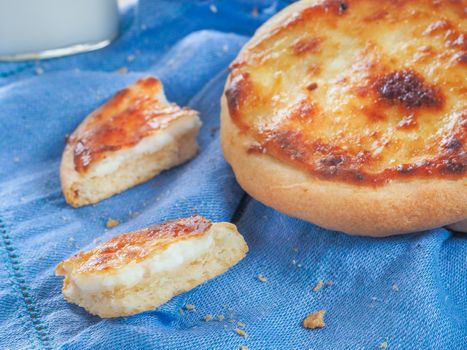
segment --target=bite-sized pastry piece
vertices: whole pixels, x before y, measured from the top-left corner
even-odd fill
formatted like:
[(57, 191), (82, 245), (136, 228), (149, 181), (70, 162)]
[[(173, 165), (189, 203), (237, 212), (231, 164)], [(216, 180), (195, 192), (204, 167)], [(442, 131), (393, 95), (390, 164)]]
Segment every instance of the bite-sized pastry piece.
[(247, 244), (234, 225), (226, 222), (214, 223), (199, 215), (175, 220), (117, 236), (89, 251), (80, 253), (61, 262), (56, 268), (56, 275), (66, 276), (62, 291), (67, 301), (83, 307), (92, 314), (105, 318), (131, 315), (154, 309), (179, 294), (187, 291), (210, 279), (223, 273), (244, 258), (248, 250)]
[(284, 213), (307, 220), (324, 227), (359, 235), (382, 236), (419, 231), (467, 219), (467, 150), (466, 143), (467, 121), (467, 22), (465, 16), (465, 1), (444, 1), (302, 0), (285, 9), (261, 27), (232, 64), (222, 100), (221, 123), (221, 140), (224, 153), (242, 187), (256, 199)]
[(196, 138), (201, 125), (197, 112), (187, 108), (182, 108), (166, 100), (161, 82), (157, 78), (147, 77), (120, 91), (102, 106), (88, 116), (79, 126), (68, 139), (61, 163), (61, 182), (66, 201), (72, 206), (77, 207), (97, 202), (145, 181), (165, 170), (180, 164), (194, 157), (198, 150)]

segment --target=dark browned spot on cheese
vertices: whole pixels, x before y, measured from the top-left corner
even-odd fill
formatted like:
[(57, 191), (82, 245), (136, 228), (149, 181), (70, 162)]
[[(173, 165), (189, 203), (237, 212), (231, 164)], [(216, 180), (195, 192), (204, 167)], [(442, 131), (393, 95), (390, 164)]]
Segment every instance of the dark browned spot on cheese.
[(453, 61), (456, 61), (462, 64), (466, 64), (467, 62), (467, 52), (463, 51), (461, 52), (459, 52), (453, 55)]
[(400, 103), (407, 108), (432, 107), (440, 107), (443, 103), (443, 98), (440, 91), (437, 87), (427, 84), (419, 74), (412, 70), (400, 70), (384, 75), (378, 78), (375, 83), (376, 90), (382, 98), (388, 101)]
[(307, 85), (306, 89), (309, 91), (312, 91), (317, 89), (318, 85), (316, 82), (312, 82), (314, 83), (309, 83), (311, 84)]
[(308, 38), (300, 39), (293, 44), (292, 49), (295, 55), (301, 55), (307, 53), (314, 53), (318, 52), (319, 46), (321, 44), (322, 40), (321, 38), (315, 37), (310, 37), (312, 38)]

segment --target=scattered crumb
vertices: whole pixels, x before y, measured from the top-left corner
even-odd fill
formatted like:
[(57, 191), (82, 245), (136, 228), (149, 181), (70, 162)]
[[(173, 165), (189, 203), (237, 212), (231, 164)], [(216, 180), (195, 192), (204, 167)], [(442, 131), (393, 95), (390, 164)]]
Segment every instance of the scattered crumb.
[(298, 263), (300, 264), (297, 264), (297, 267), (300, 268), (302, 267), (302, 264)]
[(124, 66), (122, 67), (121, 67), (116, 71), (120, 74), (124, 74), (128, 73), (128, 68)]
[(329, 280), (327, 283), (328, 286), (330, 286), (334, 285), (334, 281), (333, 280)]
[(195, 305), (193, 304), (186, 304), (185, 307), (186, 310), (190, 311), (194, 311), (195, 309)]
[(229, 48), (227, 44), (224, 44), (222, 48), (224, 52), (228, 52)]
[(108, 218), (106, 225), (106, 227), (110, 229), (119, 225), (121, 223), (119, 222), (121, 221), (110, 218)]
[(127, 56), (127, 61), (130, 62), (134, 61), (136, 57), (134, 54), (131, 54)]
[(222, 314), (218, 315), (217, 317), (219, 321), (223, 321), (225, 318), (226, 317)]
[(240, 345), (240, 350), (249, 350), (248, 346), (244, 345), (242, 345), (241, 347)]
[(238, 327), (243, 328), (247, 325), (246, 324), (240, 321), (237, 322)]
[(319, 280), (316, 284), (314, 288), (313, 287), (313, 292), (317, 292), (323, 287), (324, 283), (322, 280)]
[(71, 242), (75, 241), (75, 239), (73, 236), (69, 237), (68, 241), (69, 240)]
[(218, 11), (217, 6), (215, 4), (211, 4), (209, 8), (212, 13), (217, 13)]
[(262, 274), (258, 274), (258, 275), (257, 277), (259, 281), (263, 283), (267, 282), (267, 278)]
[(292, 261), (293, 266), (294, 265), (298, 264), (297, 263), (297, 262), (294, 258)]
[(93, 241), (94, 245), (95, 244), (100, 241), (101, 241), (102, 238), (100, 237), (96, 237)]
[(310, 314), (304, 319), (303, 323), (303, 327), (309, 329), (323, 328), (325, 326), (324, 317), (326, 311), (324, 310), (320, 310)]
[(210, 314), (206, 314), (203, 318), (203, 320), (207, 322), (213, 320), (213, 316)]
[(256, 7), (254, 7), (251, 12), (251, 14), (253, 17), (257, 17), (259, 13), (258, 8)]
[(397, 292), (399, 292), (399, 290), (400, 290), (398, 285), (395, 283), (392, 285), (392, 289)]
[(247, 333), (244, 330), (237, 328), (236, 327), (235, 331), (237, 334), (243, 337), (247, 337)]
[(387, 349), (389, 345), (387, 341), (383, 341), (380, 345), (379, 348), (383, 349)]
[(183, 316), (184, 315), (184, 311), (183, 308), (180, 308), (179, 310), (179, 314)]
[(35, 68), (35, 73), (36, 75), (40, 75), (44, 74), (44, 69), (42, 67), (39, 67)]

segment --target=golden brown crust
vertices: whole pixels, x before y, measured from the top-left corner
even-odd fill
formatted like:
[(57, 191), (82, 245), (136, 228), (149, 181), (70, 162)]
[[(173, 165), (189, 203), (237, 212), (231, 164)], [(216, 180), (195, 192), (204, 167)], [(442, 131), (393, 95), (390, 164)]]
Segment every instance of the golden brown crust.
[(329, 229), (341, 231), (355, 235), (362, 235), (378, 237), (424, 230), (460, 221), (467, 217), (467, 183), (465, 179), (447, 180), (414, 179), (403, 181), (393, 181), (378, 187), (357, 186), (349, 183), (329, 181), (312, 177), (305, 172), (278, 160), (266, 154), (248, 152), (248, 148), (254, 143), (253, 139), (246, 135), (231, 122), (224, 97), (221, 118), (221, 139), (224, 155), (234, 170), (237, 180), (244, 190), (256, 199), (288, 215), (300, 218)]
[(179, 219), (156, 225), (136, 231), (117, 236), (89, 251), (79, 253), (70, 258), (63, 261), (57, 266), (57, 273), (64, 274), (65, 268), (69, 266), (74, 268), (75, 273), (83, 274), (101, 272), (108, 272), (118, 269), (131, 262), (138, 262), (148, 258), (164, 249), (171, 244), (179, 241), (204, 235), (213, 223), (200, 215), (195, 215), (191, 217)]
[(148, 77), (138, 81), (134, 84), (118, 92), (102, 106), (90, 115), (68, 139), (68, 147), (72, 147), (75, 170), (80, 173), (85, 173), (93, 164), (106, 157), (111, 153), (133, 146), (149, 135), (165, 127), (175, 119), (189, 115), (198, 115), (195, 111), (185, 108), (181, 108), (175, 104), (162, 100), (163, 90), (161, 82), (153, 77)]
[(229, 114), (236, 126), (255, 140), (249, 152), (266, 153), (279, 160), (301, 169), (318, 178), (367, 186), (382, 186), (389, 181), (421, 178), (460, 179), (465, 177), (467, 166), (466, 136), (467, 132), (467, 115), (465, 74), (467, 49), (464, 7), (458, 2), (446, 1), (417, 1), (325, 0), (321, 1), (302, 1), (290, 7), (263, 26), (246, 46), (232, 65), (225, 92)]

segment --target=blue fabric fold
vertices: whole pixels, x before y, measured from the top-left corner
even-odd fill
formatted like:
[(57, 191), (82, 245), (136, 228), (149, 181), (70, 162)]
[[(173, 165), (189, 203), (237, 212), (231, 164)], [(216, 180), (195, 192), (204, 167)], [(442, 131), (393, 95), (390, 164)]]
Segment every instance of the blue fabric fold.
[[(410, 235), (381, 239), (352, 237), (285, 216), (251, 199), (239, 187), (230, 168), (223, 158), (219, 143), (219, 103), (229, 64), (257, 27), (274, 13), (287, 5), (288, 1), (168, 1), (143, 0), (123, 15), (122, 36), (111, 46), (96, 52), (38, 62), (0, 63), (0, 279), (0, 349), (238, 349), (242, 344), (254, 349), (410, 349), (467, 349), (467, 247), (465, 237), (442, 228)], [(243, 261), (223, 275), (177, 297), (155, 310), (131, 317), (103, 320), (63, 300), (61, 292), (62, 279), (54, 276), (54, 267), (58, 262), (81, 249), (87, 249), (116, 234), (196, 212), (216, 221), (231, 221), (236, 223), (250, 246), (250, 252)], [(124, 86), (145, 75), (156, 75), (163, 81), (169, 99), (199, 111), (203, 124), (199, 139), (201, 150), (196, 158), (145, 183), (95, 205), (74, 209), (66, 204), (61, 193), (58, 169), (65, 135), (71, 133), (86, 115)], [(309, 312), (326, 309), (326, 327), (319, 330), (304, 330), (300, 322)], [(104, 227), (108, 217), (120, 220), (122, 224), (110, 230)], [(196, 305), (196, 311), (179, 313), (187, 302)], [(246, 338), (237, 334), (238, 321), (245, 324)], [(325, 283), (319, 291), (312, 290), (321, 279)], [(202, 319), (208, 313), (216, 317), (208, 323)], [(128, 67), (127, 75), (116, 72), (120, 67)], [(263, 283), (256, 278), (260, 273), (268, 279)]]

